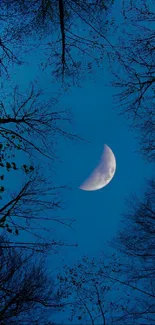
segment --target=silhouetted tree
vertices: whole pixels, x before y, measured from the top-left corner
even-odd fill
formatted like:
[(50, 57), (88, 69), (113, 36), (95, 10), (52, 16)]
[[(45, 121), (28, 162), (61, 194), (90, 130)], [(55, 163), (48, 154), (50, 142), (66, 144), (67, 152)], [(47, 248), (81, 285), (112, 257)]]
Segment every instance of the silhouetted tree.
[(68, 138), (73, 139), (77, 138), (76, 135), (70, 133), (64, 128), (63, 124), (71, 123), (71, 112), (66, 110), (60, 111), (57, 107), (57, 100), (53, 98), (45, 100), (44, 94), (33, 85), (32, 83), (30, 87), (24, 94), (20, 93), (18, 85), (15, 87), (8, 103), (8, 95), (3, 101), (1, 97), (0, 110), (1, 115), (0, 120), (0, 132), (2, 140), (6, 143), (4, 147), (1, 143), (1, 150), (4, 156), (7, 146), (9, 150), (15, 149), (24, 151), (35, 156), (35, 158), (40, 154), (53, 160), (54, 158), (54, 151), (53, 149), (57, 141), (58, 136), (62, 136)]
[[(43, 58), (42, 63), (43, 67), (53, 65), (52, 70), (57, 77), (71, 77), (72, 81), (74, 82), (82, 76), (82, 70), (89, 72), (94, 66), (94, 64), (102, 64), (106, 46), (109, 47), (110, 43), (106, 37), (107, 32), (114, 19), (109, 17), (110, 10), (114, 1), (112, 0), (103, 1), (99, 0), (91, 1), (64, 0), (54, 1), (49, 0), (45, 1), (37, 0), (30, 1), (2, 0), (0, 7), (0, 16), (3, 21), (4, 27), (7, 26), (12, 36), (12, 40), (17, 40), (17, 43), (24, 44), (27, 48), (31, 37), (31, 44), (33, 39), (35, 43), (41, 45), (40, 50), (43, 49), (43, 53), (46, 55), (47, 59)], [(39, 35), (40, 39), (37, 41)]]
[(23, 63), (22, 59), (19, 58), (19, 54), (16, 54), (14, 50), (13, 48), (12, 50), (13, 45), (16, 43), (10, 35), (9, 31), (7, 30), (5, 30), (0, 39), (0, 52), (1, 50), (0, 57), (0, 74), (1, 78), (3, 76), (3, 72), (5, 73), (6, 77), (9, 77), (8, 66), (11, 65), (15, 64), (20, 65)]
[(118, 248), (119, 254), (114, 254), (110, 256), (103, 255), (100, 259), (89, 259), (85, 257), (75, 265), (71, 267), (65, 266), (64, 271), (58, 275), (60, 283), (66, 294), (67, 300), (72, 305), (70, 311), (70, 321), (74, 324), (76, 322), (80, 324), (96, 324), (100, 323), (107, 324), (131, 325), (138, 324), (154, 324), (155, 320), (155, 247), (154, 243), (155, 233), (155, 180), (148, 181), (148, 188), (143, 199), (139, 199), (134, 195), (129, 203), (129, 209), (124, 215), (124, 227), (119, 231), (118, 235), (113, 241), (113, 247)]
[(133, 318), (135, 314), (148, 322), (148, 323), (153, 324), (155, 320), (155, 246), (154, 242), (155, 236), (155, 181), (153, 180), (148, 183), (148, 188), (144, 196), (143, 200), (141, 200), (135, 196), (133, 196), (131, 201), (129, 201), (129, 209), (124, 216), (124, 227), (119, 232), (117, 237), (113, 241), (114, 246), (124, 255), (124, 261), (121, 265), (119, 272), (117, 270), (117, 276), (121, 274), (120, 280), (127, 288), (132, 290), (138, 294), (136, 301), (136, 312), (134, 308), (126, 308), (126, 313)]
[(140, 1), (124, 2), (124, 23), (122, 28), (123, 34), (119, 33), (120, 39), (114, 52), (115, 62), (117, 61), (117, 65), (112, 64), (112, 72), (114, 75), (113, 85), (120, 90), (116, 97), (120, 106), (121, 104), (121, 113), (124, 113), (132, 119), (132, 126), (137, 128), (139, 131), (138, 135), (142, 153), (150, 161), (154, 161), (155, 157), (155, 104), (154, 100), (155, 86), (155, 55), (154, 51), (155, 45), (154, 22), (155, 20), (154, 1), (146, 1), (142, 0)]
[[(49, 239), (47, 234), (52, 229), (52, 223), (59, 223), (70, 226), (74, 220), (64, 219), (55, 216), (55, 212), (63, 206), (61, 191), (66, 186), (59, 186), (53, 185), (53, 181), (49, 175), (51, 168), (48, 163), (48, 160), (52, 161), (57, 158), (55, 154), (56, 145), (61, 136), (65, 138), (73, 139), (78, 138), (64, 129), (63, 125), (71, 122), (71, 116), (70, 112), (58, 110), (56, 106), (57, 101), (53, 99), (47, 100), (39, 98), (44, 94), (34, 88), (33, 83), (28, 93), (21, 94), (18, 87), (14, 87), (12, 97), (4, 96), (5, 94), (1, 97), (0, 120), (0, 166), (1, 170), (0, 179), (0, 197), (1, 201), (0, 212), (0, 227), (12, 234), (18, 235), (18, 241), (15, 239), (17, 245), (24, 247), (30, 247), (36, 250), (44, 251), (50, 247), (63, 245), (63, 240), (55, 240), (51, 234)], [(16, 175), (13, 188), (7, 189), (8, 175)], [(32, 235), (33, 240), (29, 242), (22, 242), (22, 236), (25, 231)], [(37, 247), (34, 241), (34, 235), (37, 240)], [(44, 168), (39, 166), (44, 163)]]
[[(104, 255), (100, 258), (94, 258), (92, 259), (85, 257), (76, 264), (70, 267), (64, 265), (64, 270), (58, 276), (59, 286), (60, 292), (64, 292), (62, 295), (64, 303), (67, 301), (66, 308), (68, 304), (69, 309), (66, 309), (67, 315), (69, 315), (68, 321), (64, 320), (65, 325), (67, 321), (73, 324), (88, 324), (95, 325), (97, 324), (112, 325), (116, 324), (121, 325), (133, 325), (138, 324), (142, 325), (153, 324), (155, 319), (154, 314), (154, 287), (150, 277), (149, 270), (147, 274), (149, 276), (145, 283), (142, 273), (144, 270), (144, 264), (140, 274), (138, 275), (139, 266), (126, 258), (116, 254), (110, 256)], [(131, 268), (135, 276), (136, 277), (131, 277)], [(148, 282), (149, 286), (147, 287), (147, 280)]]
[(135, 324), (134, 321), (128, 323), (128, 316), (124, 310), (131, 300), (130, 296), (126, 294), (123, 284), (115, 280), (115, 273), (118, 269), (119, 261), (115, 255), (111, 257), (106, 256), (106, 254), (102, 254), (101, 258), (89, 258), (85, 256), (81, 261), (70, 267), (66, 265), (63, 271), (57, 276), (60, 283), (59, 287), (64, 293), (63, 297), (65, 302), (67, 298), (68, 307), (70, 307), (67, 313), (69, 316), (69, 321), (74, 324), (89, 324), (93, 325), (97, 324), (112, 325), (116, 324), (120, 325), (127, 324)]
[[(55, 223), (70, 227), (74, 221), (73, 219), (65, 219), (54, 214), (58, 211), (56, 210), (62, 209), (63, 205), (62, 197), (60, 192), (63, 187), (56, 187), (52, 186), (52, 181), (45, 178), (38, 172), (34, 172), (23, 180), (23, 184), (18, 184), (18, 189), (11, 192), (11, 189), (8, 195), (3, 197), (1, 201), (0, 214), (0, 228), (5, 230), (9, 233), (19, 237), (12, 237), (12, 241), (7, 245), (15, 245), (19, 247), (28, 248), (37, 251), (43, 252), (56, 249), (56, 247), (64, 245), (69, 245), (68, 243), (64, 243), (62, 239), (60, 240), (53, 237), (52, 231)], [(24, 233), (28, 234), (28, 239), (23, 240)]]
[(54, 280), (48, 273), (45, 267), (45, 260), (36, 258), (33, 252), (30, 256), (27, 252), (13, 247), (8, 249), (7, 245), (8, 241), (6, 237), (0, 237), (0, 242), (4, 246), (0, 245), (0, 325), (6, 325), (10, 324), (15, 325), (26, 325), (30, 324), (39, 325), (49, 325), (54, 323), (51, 320), (54, 312), (62, 309), (61, 297)]
[[(155, 83), (155, 61), (154, 50), (155, 44), (154, 25), (155, 17), (153, 1), (140, 1), (138, 2), (134, 1), (124, 2), (123, 11), (124, 19), (123, 34), (120, 38), (120, 43), (117, 47), (117, 53), (115, 50), (115, 57), (119, 63), (114, 72), (114, 80), (113, 85), (119, 88), (120, 92), (116, 96), (121, 107), (121, 113), (127, 115), (132, 121), (132, 127), (136, 127), (139, 131), (138, 135), (142, 153), (148, 161), (154, 162), (155, 156), (155, 118), (154, 109), (155, 105), (154, 101)], [(124, 262), (121, 262), (120, 270), (116, 274), (116, 279), (125, 286), (127, 291), (131, 290), (136, 293), (135, 306), (130, 305), (125, 308), (125, 312), (129, 319), (136, 319), (141, 316), (141, 323), (152, 324), (155, 322), (155, 270), (154, 266), (155, 250), (154, 242), (155, 232), (155, 183), (154, 179), (148, 183), (148, 189), (145, 194), (143, 199), (141, 200), (134, 195), (129, 202), (129, 209), (124, 216), (124, 226), (113, 241), (113, 246), (119, 250), (124, 257)]]

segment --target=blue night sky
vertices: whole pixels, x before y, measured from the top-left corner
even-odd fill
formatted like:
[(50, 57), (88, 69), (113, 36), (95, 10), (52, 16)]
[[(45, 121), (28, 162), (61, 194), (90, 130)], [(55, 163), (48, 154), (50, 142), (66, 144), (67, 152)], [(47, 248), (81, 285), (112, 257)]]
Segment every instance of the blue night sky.
[[(106, 241), (111, 239), (117, 232), (120, 227), (121, 212), (123, 214), (125, 207), (124, 199), (129, 197), (132, 192), (142, 195), (145, 187), (145, 179), (150, 177), (153, 172), (153, 167), (147, 164), (139, 153), (137, 153), (138, 148), (138, 144), (135, 138), (135, 134), (129, 130), (127, 122), (122, 116), (118, 116), (112, 99), (112, 89), (109, 87), (103, 87), (108, 78), (108, 74), (98, 71), (98, 76), (96, 82), (88, 82), (83, 85), (81, 89), (75, 89), (65, 96), (65, 103), (73, 108), (76, 124), (76, 128), (81, 136), (90, 142), (70, 143), (61, 147), (61, 156), (63, 161), (57, 169), (57, 180), (73, 185), (71, 191), (66, 192), (65, 196), (67, 204), (65, 215), (76, 219), (74, 226), (75, 231), (71, 232), (63, 229), (64, 234), (67, 238), (71, 237), (77, 239), (79, 247), (71, 250), (70, 255), (67, 248), (65, 259), (72, 261), (83, 254), (93, 255), (101, 250), (108, 250), (107, 244), (105, 247)], [(114, 151), (116, 159), (116, 172), (114, 177), (110, 183), (101, 190), (90, 192), (78, 190), (78, 187), (98, 164), (102, 153), (104, 142)]]
[[(78, 135), (79, 139), (70, 140), (60, 137), (55, 147), (57, 159), (49, 161), (50, 169), (46, 166), (47, 159), (41, 155), (40, 164), (47, 180), (51, 180), (51, 186), (67, 186), (61, 190), (64, 204), (63, 208), (55, 211), (43, 211), (42, 205), (34, 222), (34, 228), (40, 224), (44, 218), (59, 217), (63, 220), (73, 220), (72, 226), (68, 227), (57, 222), (51, 222), (51, 232), (44, 232), (41, 228), (43, 234), (47, 233), (46, 243), (51, 239), (57, 242), (61, 241), (68, 244), (57, 248), (50, 253), (45, 261), (49, 274), (53, 277), (63, 270), (64, 265), (73, 265), (85, 255), (94, 258), (103, 253), (113, 252), (114, 248), (110, 244), (122, 226), (122, 214), (126, 212), (128, 208), (125, 200), (129, 199), (134, 192), (141, 199), (146, 189), (146, 180), (151, 179), (154, 172), (154, 166), (141, 154), (137, 130), (131, 128), (132, 120), (128, 120), (124, 114), (119, 114), (123, 109), (116, 103), (114, 95), (118, 92), (115, 88), (111, 86), (112, 78), (107, 57), (103, 55), (103, 61), (100, 67), (96, 66), (92, 73), (84, 76), (81, 71), (80, 87), (72, 84), (68, 87), (52, 76), (52, 64), (43, 69), (41, 63), (46, 62), (47, 58), (45, 54), (44, 44), (37, 48), (37, 36), (32, 42), (33, 51), (29, 50), (23, 57), (24, 64), (9, 67), (10, 80), (0, 81), (4, 91), (8, 95), (7, 102), (12, 101), (9, 96), (10, 90), (19, 84), (21, 93), (29, 89), (31, 82), (36, 83), (36, 89), (43, 89), (43, 99), (47, 100), (54, 96), (58, 101), (55, 111), (65, 111), (70, 110), (73, 116), (72, 123), (64, 125), (67, 132)], [(116, 160), (116, 172), (110, 183), (98, 191), (84, 191), (79, 188), (99, 163), (104, 150), (104, 144), (108, 145), (114, 153)], [(122, 18), (120, 11), (121, 2), (115, 1), (111, 18), (115, 16), (115, 23), (118, 28), (114, 34), (108, 38), (115, 48), (121, 26)], [(6, 197), (17, 188), (21, 186), (22, 181), (19, 176), (19, 183), (15, 171), (9, 173), (6, 171), (5, 179), (6, 183)], [(9, 234), (9, 239), (14, 236), (14, 241), (31, 243), (32, 239), (32, 234), (20, 229), (19, 236)], [(19, 150), (15, 158), (19, 166), (26, 162), (26, 154)], [(64, 322), (68, 315), (65, 311), (62, 319), (60, 313), (56, 314), (56, 324), (60, 321)], [(48, 228), (48, 222), (44, 219), (43, 226)], [(117, 70), (117, 63), (113, 62), (113, 68)], [(18, 175), (23, 174), (22, 167)], [(48, 37), (43, 42), (48, 43)], [(104, 53), (109, 50), (108, 45)], [(86, 68), (83, 73), (88, 73)], [(56, 37), (59, 31), (55, 31)], [(104, 36), (103, 38), (103, 49), (104, 47)], [(28, 48), (28, 42), (25, 47)]]
[[(28, 85), (31, 80), (38, 79), (38, 85), (46, 90), (47, 97), (56, 94), (60, 91), (59, 102), (59, 107), (64, 108), (69, 108), (73, 111), (74, 121), (70, 131), (77, 134), (85, 140), (72, 141), (60, 140), (57, 147), (57, 152), (61, 161), (56, 161), (54, 168), (55, 172), (52, 176), (58, 185), (69, 185), (69, 189), (64, 190), (63, 194), (65, 203), (65, 209), (59, 212), (59, 217), (75, 219), (71, 229), (60, 225), (54, 226), (54, 233), (58, 239), (63, 239), (70, 243), (78, 243), (78, 247), (65, 248), (61, 248), (60, 254), (50, 257), (54, 258), (56, 265), (61, 265), (74, 262), (85, 254), (92, 256), (101, 251), (109, 251), (110, 248), (106, 242), (111, 240), (117, 233), (120, 228), (121, 213), (125, 212), (125, 199), (129, 197), (134, 192), (138, 195), (143, 195), (145, 187), (145, 180), (153, 175), (153, 166), (145, 162), (144, 157), (138, 152), (139, 146), (136, 137), (139, 134), (130, 130), (128, 121), (125, 117), (118, 114), (119, 110), (116, 106), (112, 97), (115, 89), (107, 85), (110, 80), (110, 74), (105, 65), (103, 69), (96, 68), (95, 75), (90, 79), (81, 83), (81, 87), (71, 87), (65, 92), (58, 83), (52, 83), (51, 78), (50, 69), (42, 73), (38, 68), (36, 58), (38, 53), (34, 51), (34, 54), (26, 57), (27, 65), (16, 69), (12, 77), (12, 81), (20, 84), (21, 89)], [(78, 188), (97, 165), (103, 151), (104, 144), (108, 145), (114, 153), (116, 158), (116, 172), (111, 182), (101, 190), (90, 192), (83, 191)]]

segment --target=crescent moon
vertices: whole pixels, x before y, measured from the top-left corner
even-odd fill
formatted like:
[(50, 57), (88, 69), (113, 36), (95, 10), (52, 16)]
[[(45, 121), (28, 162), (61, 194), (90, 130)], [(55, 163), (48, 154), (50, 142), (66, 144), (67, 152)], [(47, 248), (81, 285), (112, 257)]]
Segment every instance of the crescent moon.
[(114, 155), (111, 149), (106, 145), (104, 145), (104, 150), (99, 164), (90, 175), (86, 180), (80, 187), (81, 190), (89, 191), (93, 191), (98, 190), (102, 188), (108, 184), (112, 179), (115, 173), (116, 169), (116, 160)]

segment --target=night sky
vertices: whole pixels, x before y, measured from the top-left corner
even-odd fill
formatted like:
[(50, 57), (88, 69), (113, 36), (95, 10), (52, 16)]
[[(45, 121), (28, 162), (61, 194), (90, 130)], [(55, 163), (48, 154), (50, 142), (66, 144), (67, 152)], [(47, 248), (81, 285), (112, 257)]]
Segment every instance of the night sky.
[[(86, 76), (86, 80), (81, 82), (80, 87), (72, 86), (65, 90), (58, 81), (53, 82), (51, 79), (51, 67), (42, 72), (38, 67), (38, 49), (30, 55), (29, 54), (24, 56), (25, 65), (16, 68), (16, 70), (12, 70), (12, 84), (19, 83), (21, 90), (26, 88), (31, 81), (37, 80), (38, 86), (45, 90), (46, 98), (52, 96), (59, 99), (58, 107), (65, 109), (71, 108), (73, 116), (73, 123), (71, 126), (71, 131), (79, 135), (83, 140), (67, 141), (61, 138), (57, 145), (57, 154), (61, 161), (54, 162), (54, 174), (50, 175), (58, 185), (66, 185), (70, 188), (63, 191), (63, 195), (65, 204), (65, 209), (59, 212), (59, 216), (75, 220), (72, 226), (73, 229), (58, 225), (54, 230), (57, 237), (62, 236), (69, 243), (78, 243), (78, 248), (67, 248), (59, 255), (54, 256), (58, 263), (71, 263), (76, 260), (84, 254), (88, 254), (92, 256), (103, 249), (109, 251), (109, 247), (106, 242), (112, 239), (120, 228), (121, 214), (126, 210), (125, 200), (134, 192), (138, 195), (143, 195), (144, 190), (146, 185), (145, 180), (151, 177), (153, 173), (153, 165), (147, 163), (139, 151), (138, 136), (137, 131), (130, 128), (131, 122), (124, 116), (119, 114), (120, 110), (113, 97), (117, 90), (110, 85), (111, 75), (108, 69), (108, 65), (105, 58), (104, 65), (99, 68), (96, 67), (95, 74), (91, 76)], [(107, 144), (112, 150), (116, 158), (116, 172), (113, 179), (107, 186), (100, 190), (91, 192), (86, 192), (79, 189), (80, 185), (89, 175), (99, 162), (103, 152), (104, 144)]]
[[(66, 254), (66, 258), (70, 260), (75, 259), (83, 254), (87, 253), (91, 256), (100, 250), (105, 249), (105, 242), (111, 239), (116, 233), (120, 226), (121, 213), (123, 213), (125, 208), (125, 198), (127, 198), (134, 192), (142, 195), (145, 187), (145, 179), (150, 177), (153, 172), (153, 166), (146, 163), (138, 151), (138, 144), (135, 138), (135, 134), (129, 130), (126, 120), (122, 117), (117, 115), (112, 99), (112, 89), (109, 87), (104, 87), (104, 81), (107, 81), (108, 77), (105, 72), (101, 74), (98, 70), (98, 78), (94, 83), (88, 82), (83, 85), (81, 89), (75, 89), (65, 96), (65, 103), (69, 103), (72, 108), (75, 115), (75, 120), (77, 124), (77, 129), (81, 136), (90, 142), (80, 142), (75, 145), (72, 143), (61, 148), (63, 163), (61, 163), (57, 172), (59, 181), (70, 184), (73, 186), (71, 191), (65, 193), (67, 208), (64, 214), (76, 219), (74, 226), (75, 232), (73, 232), (63, 230), (66, 238), (77, 238), (79, 247), (72, 251), (71, 255), (67, 249)], [(101, 190), (90, 192), (80, 191), (78, 187), (98, 164), (103, 150), (104, 142), (114, 151), (116, 159), (116, 172), (114, 177), (110, 183)]]
[[(101, 251), (108, 252), (112, 251), (112, 247), (108, 244), (121, 228), (121, 216), (127, 209), (125, 201), (134, 192), (141, 198), (143, 195), (146, 185), (146, 179), (150, 179), (153, 174), (153, 165), (147, 162), (139, 151), (138, 136), (138, 131), (131, 129), (129, 120), (123, 115), (119, 115), (120, 110), (113, 97), (116, 91), (110, 84), (111, 76), (106, 59), (101, 67), (97, 67), (94, 74), (90, 78), (86, 76), (86, 80), (81, 79), (81, 83), (80, 87), (71, 85), (68, 89), (63, 88), (58, 81), (53, 82), (51, 78), (51, 71), (50, 67), (43, 71), (38, 67), (37, 54), (38, 49), (31, 55), (27, 54), (24, 58), (27, 64), (12, 70), (12, 84), (20, 84), (21, 89), (27, 87), (30, 81), (37, 80), (38, 86), (45, 89), (46, 97), (55, 96), (58, 98), (59, 102), (58, 106), (64, 110), (68, 108), (71, 109), (73, 116), (73, 122), (70, 126), (71, 132), (79, 135), (82, 139), (70, 141), (60, 138), (56, 148), (59, 159), (54, 162), (53, 171), (47, 171), (46, 176), (52, 178), (56, 185), (67, 185), (67, 188), (62, 191), (64, 202), (64, 209), (58, 211), (56, 214), (63, 218), (75, 220), (71, 228), (58, 224), (53, 224), (52, 234), (57, 238), (63, 240), (69, 244), (78, 244), (78, 247), (61, 247), (59, 253), (48, 256), (48, 269), (52, 272), (62, 268), (65, 263), (71, 265), (78, 260), (84, 255), (87, 254), (91, 257), (97, 256)], [(107, 144), (113, 152), (116, 158), (116, 172), (113, 178), (109, 184), (100, 190), (90, 192), (80, 190), (79, 187), (90, 174), (93, 169), (98, 165), (103, 152), (104, 144)], [(23, 239), (30, 240), (29, 234), (24, 234)], [(14, 185), (15, 178), (12, 176), (12, 182), (9, 186)], [(42, 166), (44, 169), (44, 162), (42, 161)]]

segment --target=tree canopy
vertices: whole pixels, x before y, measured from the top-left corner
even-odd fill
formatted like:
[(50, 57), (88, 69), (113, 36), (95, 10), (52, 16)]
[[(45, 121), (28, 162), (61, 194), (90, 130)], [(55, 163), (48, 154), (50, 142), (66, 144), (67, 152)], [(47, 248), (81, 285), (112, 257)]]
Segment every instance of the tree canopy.
[(0, 324), (3, 325), (11, 324), (22, 325), (32, 324), (37, 325), (52, 325), (51, 317), (53, 312), (62, 308), (61, 302), (61, 298), (57, 289), (53, 278), (49, 276), (44, 265), (45, 261), (37, 258), (35, 254), (24, 252), (18, 248), (8, 248), (8, 238), (0, 236), (0, 242), (4, 246), (0, 245)]
[[(36, 0), (30, 1), (2, 0), (0, 8), (0, 17), (3, 22), (4, 34), (4, 40), (2, 35), (1, 45), (3, 52), (1, 67), (7, 72), (7, 66), (6, 62), (11, 60), (15, 63), (21, 63), (22, 61), (19, 57), (20, 49), (17, 55), (12, 48), (12, 44), (23, 45), (23, 51), (26, 47), (27, 51), (37, 46), (37, 51), (41, 52), (43, 57), (41, 61), (41, 67), (45, 68), (51, 66), (51, 76), (59, 78), (68, 84), (80, 82), (81, 78), (85, 78), (87, 73), (92, 71), (96, 65), (102, 65), (106, 51), (106, 46), (111, 45), (106, 36), (108, 32), (110, 25), (113, 24), (113, 19), (109, 16), (113, 4), (113, 0), (101, 1), (73, 1), (69, 0), (65, 1), (61, 0), (57, 1), (46, 1)], [(32, 45), (32, 38), (35, 45), (29, 46), (30, 42)]]

